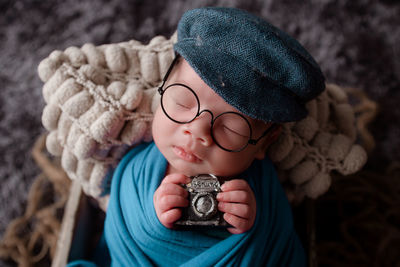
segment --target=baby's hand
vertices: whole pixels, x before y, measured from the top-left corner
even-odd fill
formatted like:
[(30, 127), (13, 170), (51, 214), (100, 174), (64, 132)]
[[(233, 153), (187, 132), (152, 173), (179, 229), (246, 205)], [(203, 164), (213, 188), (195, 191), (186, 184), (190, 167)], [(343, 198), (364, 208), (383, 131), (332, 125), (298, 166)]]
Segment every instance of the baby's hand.
[(256, 200), (254, 194), (252, 190), (246, 181), (241, 179), (236, 179), (225, 182), (221, 187), (222, 192), (217, 195), (217, 200), (219, 201), (218, 208), (221, 212), (224, 212), (224, 218), (227, 222), (233, 226), (233, 228), (228, 228), (228, 231), (233, 234), (238, 234), (243, 233), (249, 230), (253, 225), (255, 220), (256, 214)]
[(175, 221), (176, 221), (182, 216), (181, 211), (178, 207), (184, 207), (188, 206), (188, 192), (179, 184), (185, 184), (190, 182), (190, 178), (182, 174), (171, 174), (166, 176), (163, 180), (161, 184), (155, 192), (153, 199), (156, 213), (159, 220), (164, 226), (168, 228), (172, 228)]

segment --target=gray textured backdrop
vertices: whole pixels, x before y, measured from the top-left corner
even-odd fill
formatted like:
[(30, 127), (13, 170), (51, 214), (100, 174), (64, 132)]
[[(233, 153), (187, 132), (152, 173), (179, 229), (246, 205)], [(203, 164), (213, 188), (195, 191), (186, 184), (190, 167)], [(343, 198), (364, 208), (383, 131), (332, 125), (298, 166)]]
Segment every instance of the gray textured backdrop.
[(172, 34), (183, 11), (196, 7), (208, 5), (231, 6), (245, 9), (263, 17), (294, 36), (306, 47), (320, 64), (328, 82), (361, 88), (374, 100), (380, 104), (380, 112), (371, 129), (377, 141), (377, 147), (366, 168), (383, 170), (390, 161), (400, 160), (400, 89), (400, 52), (400, 2), (393, 0), (380, 1), (376, 0), (314, 0), (300, 1), (278, 0), (240, 0), (232, 1), (224, 0), (192, 1), (174, 0), (144, 1), (104, 0), (100, 1), (80, 0), (50, 1), (2, 1), (0, 3), (0, 170), (0, 239), (10, 220), (22, 213), (30, 184), (39, 171), (31, 159), (30, 150), (36, 138), (44, 131), (41, 125), (41, 113), (44, 103), (41, 94), (42, 84), (37, 75), (36, 69), (39, 62), (55, 49), (62, 50), (72, 45), (80, 46), (88, 42), (96, 44), (112, 43), (134, 39), (147, 42), (153, 37), (160, 34), (168, 36)]

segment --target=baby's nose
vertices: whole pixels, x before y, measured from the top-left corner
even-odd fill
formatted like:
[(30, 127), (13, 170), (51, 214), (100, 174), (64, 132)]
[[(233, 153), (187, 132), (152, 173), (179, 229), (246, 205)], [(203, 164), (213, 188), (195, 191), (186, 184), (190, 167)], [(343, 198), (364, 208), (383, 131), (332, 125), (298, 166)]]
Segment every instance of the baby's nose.
[(213, 140), (211, 134), (211, 125), (212, 117), (211, 113), (207, 112), (202, 112), (199, 116), (194, 119), (191, 123), (187, 124), (187, 126), (184, 132), (186, 134), (191, 135), (191, 136), (194, 140), (198, 141), (205, 146), (210, 146), (213, 142)]

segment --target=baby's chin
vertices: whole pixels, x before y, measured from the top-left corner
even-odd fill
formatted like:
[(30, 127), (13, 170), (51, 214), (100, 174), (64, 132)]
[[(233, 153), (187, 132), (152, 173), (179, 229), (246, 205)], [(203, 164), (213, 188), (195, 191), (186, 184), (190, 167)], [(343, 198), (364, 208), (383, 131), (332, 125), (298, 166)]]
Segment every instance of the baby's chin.
[(184, 164), (177, 164), (173, 165), (169, 163), (168, 170), (168, 174), (175, 173), (177, 173), (185, 175), (189, 177), (198, 175), (199, 174), (207, 174), (212, 173), (212, 170), (203, 166), (202, 167), (196, 166), (192, 166)]
[(203, 167), (204, 168), (192, 168), (189, 166), (173, 166), (169, 164), (168, 174), (174, 173), (178, 173), (183, 174), (189, 177), (195, 176), (201, 174), (212, 174), (221, 177), (233, 177), (237, 175), (238, 174), (234, 174), (227, 171), (221, 171)]
[(206, 171), (194, 169), (188, 168), (171, 168), (171, 171), (175, 173), (178, 173), (183, 174), (189, 177), (194, 176), (199, 174), (210, 173), (210, 171)]

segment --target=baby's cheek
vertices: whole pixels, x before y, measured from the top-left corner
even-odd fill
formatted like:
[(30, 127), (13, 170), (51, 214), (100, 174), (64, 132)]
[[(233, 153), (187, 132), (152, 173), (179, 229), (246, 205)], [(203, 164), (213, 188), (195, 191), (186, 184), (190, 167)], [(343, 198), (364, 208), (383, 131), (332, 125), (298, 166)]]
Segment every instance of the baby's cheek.
[(171, 128), (170, 124), (171, 124), (170, 120), (166, 117), (161, 108), (158, 108), (155, 113), (154, 116), (152, 124), (152, 132), (153, 140), (157, 143), (163, 143), (168, 137), (174, 129)]
[[(211, 163), (212, 165), (212, 169), (214, 170), (214, 174), (222, 176), (232, 176), (237, 175), (241, 173), (247, 169), (250, 165), (252, 161), (252, 157), (250, 159), (248, 155), (214, 155), (214, 161), (213, 159)], [(234, 152), (226, 152), (229, 153), (236, 153)]]

